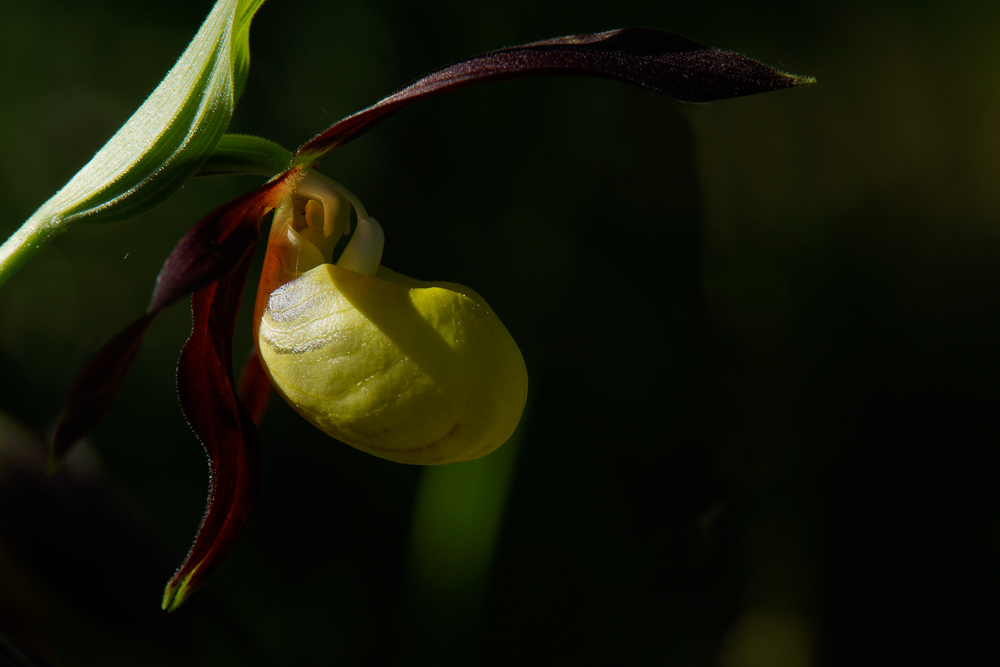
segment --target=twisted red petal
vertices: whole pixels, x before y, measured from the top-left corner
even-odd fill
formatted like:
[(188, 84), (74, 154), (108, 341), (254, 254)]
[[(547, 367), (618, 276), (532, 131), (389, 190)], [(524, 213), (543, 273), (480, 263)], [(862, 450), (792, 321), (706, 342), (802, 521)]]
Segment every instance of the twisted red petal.
[[(265, 215), (293, 190), (298, 178), (296, 173), (288, 172), (272, 187), (260, 189), (253, 199), (240, 198), (234, 201), (230, 210), (203, 227), (200, 241), (196, 239), (186, 246), (189, 250), (172, 253), (161, 275), (176, 283), (182, 283), (194, 275), (204, 276), (210, 273), (190, 258), (206, 255), (216, 262), (215, 256), (228, 257), (242, 247), (243, 255), (237, 265), (222, 278), (195, 291), (192, 297), (192, 333), (182, 352), (177, 369), (178, 390), (182, 408), (193, 430), (207, 451), (210, 467), (210, 485), (207, 507), (193, 545), (184, 561), (166, 586), (162, 608), (173, 611), (222, 564), (243, 531), (257, 498), (260, 482), (260, 446), (254, 420), (237, 396), (233, 379), (231, 352), (236, 318), (243, 289), (261, 223)], [(255, 405), (255, 413), (262, 414), (262, 407)], [(217, 253), (213, 249), (226, 249)]]
[(234, 546), (248, 520), (257, 497), (260, 481), (260, 447), (255, 424), (237, 397), (232, 376), (231, 350), (236, 316), (251, 258), (248, 254), (230, 275), (195, 292), (192, 297), (193, 331), (182, 352), (177, 368), (177, 382), (181, 405), (190, 425), (205, 447), (210, 463), (210, 487), (207, 507), (193, 545), (186, 558), (167, 585), (162, 607), (169, 611), (176, 609), (202, 582), (216, 570)]

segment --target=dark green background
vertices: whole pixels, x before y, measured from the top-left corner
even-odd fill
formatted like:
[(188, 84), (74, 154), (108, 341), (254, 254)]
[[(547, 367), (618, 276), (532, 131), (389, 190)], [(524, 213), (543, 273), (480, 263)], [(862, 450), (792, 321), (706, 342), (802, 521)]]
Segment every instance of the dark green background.
[[(73, 377), (102, 342), (144, 310), (156, 273), (173, 244), (200, 215), (257, 184), (242, 178), (197, 179), (160, 208), (125, 224), (72, 228), (0, 289), (0, 546), (0, 632), (62, 665), (511, 665), (533, 659), (545, 664), (795, 666), (993, 663), (998, 555), (995, 467), (987, 453), (998, 446), (1000, 247), (1000, 6), (993, 2), (792, 2), (596, 3), (321, 2), (268, 0), (253, 23), (251, 75), (231, 128), (295, 147), (339, 119), (433, 68), (505, 45), (632, 25), (663, 28), (820, 80), (817, 87), (703, 105), (685, 105), (610, 81), (543, 78), (462, 91), (411, 107), (325, 160), (322, 170), (354, 191), (386, 229), (385, 265), (418, 278), (464, 282), (487, 298), (521, 346), (531, 378), (529, 404), (517, 445), (444, 473), (384, 462), (330, 440), (276, 400), (263, 427), (265, 478), (261, 502), (241, 541), (219, 574), (174, 615), (158, 611), (161, 588), (185, 553), (203, 510), (208, 468), (179, 410), (172, 372), (190, 323), (183, 304), (164, 314), (150, 334), (116, 407), (69, 469), (50, 479), (18, 454), (49, 433)], [(210, 2), (0, 2), (0, 236), (5, 237), (78, 170), (155, 87), (209, 11)], [(251, 345), (246, 312), (235, 345), (240, 360)]]

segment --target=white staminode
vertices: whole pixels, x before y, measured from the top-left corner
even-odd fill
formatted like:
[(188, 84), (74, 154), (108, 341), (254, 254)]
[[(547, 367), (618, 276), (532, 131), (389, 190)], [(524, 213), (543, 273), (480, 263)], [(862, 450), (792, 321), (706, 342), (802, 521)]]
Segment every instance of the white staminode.
[(381, 261), (384, 243), (384, 233), (378, 222), (368, 216), (366, 210), (357, 197), (337, 182), (315, 171), (309, 171), (296, 187), (295, 196), (307, 200), (304, 207), (304, 225), (296, 225), (294, 230), (318, 249), (327, 262), (331, 261), (330, 257), (340, 237), (350, 232), (349, 209), (342, 209), (342, 198), (354, 208), (357, 219), (357, 227), (337, 263), (339, 267), (363, 274), (375, 273)]
[[(335, 181), (315, 171), (309, 171), (296, 188), (295, 195), (308, 200), (306, 208), (306, 222), (312, 228), (323, 232), (324, 236), (337, 239), (350, 231), (350, 224), (348, 215), (340, 216), (341, 208), (341, 198), (346, 199), (355, 210), (358, 220), (368, 217), (366, 209), (355, 195)], [(322, 208), (322, 229), (320, 225), (320, 217), (317, 208), (320, 204)]]
[(360, 274), (374, 274), (380, 265), (384, 244), (384, 233), (379, 223), (373, 218), (359, 218), (356, 229), (350, 241), (343, 251), (337, 263), (338, 267), (350, 270)]
[[(310, 200), (306, 208), (306, 221), (308, 225), (318, 231), (322, 230), (324, 236), (329, 237), (336, 233), (336, 239), (344, 234), (344, 229), (335, 229), (340, 209), (340, 199), (337, 195), (333, 181), (314, 171), (310, 171), (297, 186), (295, 194)], [(319, 212), (313, 202), (319, 202), (322, 206), (322, 219), (320, 219)]]

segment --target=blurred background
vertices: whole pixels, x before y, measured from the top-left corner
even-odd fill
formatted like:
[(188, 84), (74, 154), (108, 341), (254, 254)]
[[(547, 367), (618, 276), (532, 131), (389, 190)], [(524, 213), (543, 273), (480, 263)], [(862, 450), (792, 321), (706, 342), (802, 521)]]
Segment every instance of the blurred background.
[[(544, 78), (460, 91), (413, 106), (324, 160), (322, 170), (356, 193), (386, 230), (385, 265), (417, 278), (467, 283), (491, 303), (522, 348), (531, 380), (527, 412), (512, 442), (482, 461), (424, 469), (385, 462), (333, 441), (275, 400), (262, 427), (265, 474), (261, 504), (222, 571), (176, 613), (159, 612), (161, 589), (187, 551), (204, 508), (208, 465), (177, 404), (173, 367), (191, 326), (188, 308), (175, 305), (154, 326), (113, 412), (57, 476), (45, 476), (41, 449), (76, 373), (105, 340), (143, 311), (161, 263), (183, 231), (212, 208), (256, 186), (253, 178), (198, 178), (156, 210), (123, 224), (77, 227), (60, 237), (0, 289), (0, 641), (56, 665), (509, 665), (530, 657), (545, 664), (803, 667), (829, 665), (994, 664), (998, 542), (994, 465), (1000, 392), (1000, 5), (994, 2), (773, 2), (627, 3), (509, 0), (502, 3), (269, 0), (253, 22), (251, 75), (230, 131), (259, 134), (293, 149), (329, 125), (432, 69), (500, 46), (627, 26), (664, 28), (820, 81), (816, 87), (691, 106), (606, 80)], [(156, 86), (209, 12), (210, 0), (0, 2), (0, 202), (0, 236), (6, 237), (87, 161)], [(235, 342), (238, 361), (250, 350), (250, 317), (245, 311)]]

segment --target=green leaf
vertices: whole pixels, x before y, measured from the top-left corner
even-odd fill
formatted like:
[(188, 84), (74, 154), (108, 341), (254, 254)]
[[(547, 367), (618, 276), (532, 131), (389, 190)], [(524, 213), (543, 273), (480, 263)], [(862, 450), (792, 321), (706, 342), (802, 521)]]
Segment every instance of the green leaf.
[(253, 17), (265, 0), (240, 0), (237, 9), (234, 23), (231, 53), (233, 70), (234, 100), (238, 100), (241, 96), (248, 74), (250, 62), (249, 37), (249, 29)]
[(226, 134), (221, 138), (214, 151), (198, 172), (197, 176), (232, 175), (257, 175), (269, 178), (287, 169), (291, 164), (292, 153), (276, 143), (263, 138), (249, 135)]
[(144, 103), (100, 151), (57, 193), (31, 216), (18, 231), (0, 247), (0, 285), (41, 247), (69, 225), (77, 221), (106, 222), (134, 217), (166, 199), (196, 173), (212, 153), (229, 124), (236, 99), (244, 86), (249, 68), (249, 28), (252, 17), (265, 0), (219, 0), (179, 60)]

